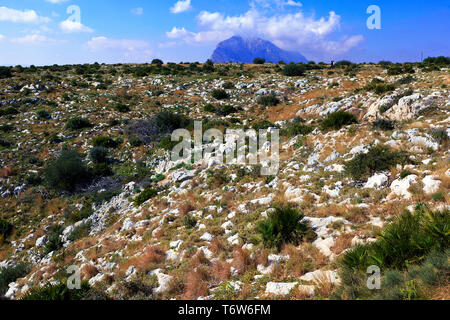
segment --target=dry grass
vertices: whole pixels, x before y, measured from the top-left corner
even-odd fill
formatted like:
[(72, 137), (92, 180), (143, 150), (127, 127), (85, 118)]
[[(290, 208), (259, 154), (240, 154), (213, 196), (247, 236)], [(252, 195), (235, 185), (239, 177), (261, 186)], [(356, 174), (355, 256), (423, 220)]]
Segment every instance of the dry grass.
[(255, 268), (256, 264), (254, 260), (250, 256), (250, 252), (247, 250), (240, 248), (236, 248), (233, 252), (233, 267), (237, 268), (237, 272), (240, 274), (244, 274), (248, 271)]
[(344, 250), (351, 247), (352, 241), (355, 235), (354, 233), (347, 233), (340, 235), (335, 241), (335, 242), (334, 246), (329, 249), (333, 252), (333, 253), (337, 255), (341, 254)]
[(209, 270), (203, 267), (199, 267), (194, 270), (190, 271), (186, 276), (185, 284), (186, 283), (184, 295), (184, 299), (191, 300), (197, 299), (202, 296), (207, 296), (209, 291), (208, 288)]
[(82, 280), (88, 280), (95, 276), (99, 273), (98, 269), (94, 266), (90, 264), (87, 264), (86, 266), (85, 264), (81, 270), (81, 276)]
[(217, 281), (222, 282), (228, 281), (231, 277), (231, 273), (230, 269), (231, 265), (228, 262), (219, 260), (219, 261), (214, 262), (211, 268), (211, 274), (213, 278)]

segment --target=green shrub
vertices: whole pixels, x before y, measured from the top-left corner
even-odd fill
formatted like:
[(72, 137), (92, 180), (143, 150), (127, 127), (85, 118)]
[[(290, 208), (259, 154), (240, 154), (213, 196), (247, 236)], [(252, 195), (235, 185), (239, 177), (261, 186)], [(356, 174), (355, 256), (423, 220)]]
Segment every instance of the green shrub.
[(388, 92), (393, 91), (395, 90), (395, 86), (390, 84), (385, 84), (387, 85), (379, 85), (375, 86), (374, 91), (375, 93), (380, 95)]
[(91, 127), (92, 126), (89, 121), (83, 118), (79, 117), (73, 117), (75, 118), (70, 118), (66, 123), (66, 129), (71, 130), (78, 130)]
[(403, 179), (407, 177), (413, 173), (409, 170), (403, 170), (400, 174), (400, 178)]
[(3, 296), (7, 291), (11, 282), (15, 282), (16, 280), (25, 276), (32, 270), (29, 269), (31, 269), (27, 264), (23, 263), (20, 263), (13, 266), (4, 268), (0, 268), (0, 296)]
[(214, 105), (210, 104), (206, 104), (203, 109), (204, 109), (205, 112), (215, 112), (216, 109), (215, 109)]
[(197, 224), (197, 222), (195, 218), (187, 215), (187, 216), (184, 217), (184, 224), (186, 229), (190, 229), (194, 228)]
[(449, 138), (446, 130), (442, 129), (432, 129), (430, 132), (430, 134), (434, 140), (440, 144), (443, 144), (448, 142), (449, 140)]
[(162, 65), (164, 64), (162, 60), (158, 59), (153, 59), (151, 63), (152, 64)]
[(300, 64), (288, 63), (290, 64), (285, 65), (282, 71), (282, 73), (283, 75), (292, 77), (293, 76), (302, 76), (304, 75), (306, 71), (306, 67), (304, 65)]
[(370, 148), (367, 154), (361, 153), (357, 155), (345, 165), (345, 172), (355, 180), (359, 180), (367, 178), (380, 171), (385, 171), (398, 164), (404, 164), (408, 162), (408, 155), (403, 152), (392, 151), (388, 147), (378, 145)]
[(345, 253), (341, 262), (344, 267), (354, 270), (358, 270), (365, 271), (369, 265), (377, 265), (382, 269), (386, 269), (390, 268), (402, 270), (411, 264), (421, 262), (426, 255), (436, 250), (442, 252), (449, 248), (450, 238), (450, 211), (448, 210), (434, 212), (426, 208), (418, 207), (415, 213), (406, 211), (385, 228), (378, 236), (376, 242), (371, 243), (358, 246)]
[(346, 60), (340, 60), (335, 63), (335, 66), (339, 68), (348, 67), (352, 66), (354, 64), (350, 61)]
[(254, 58), (253, 63), (256, 64), (265, 64), (266, 60), (263, 58), (262, 58), (256, 57), (258, 58)]
[(265, 120), (261, 120), (263, 121), (259, 121), (254, 124), (253, 125), (253, 129), (259, 132), (259, 130), (271, 128), (275, 128), (278, 126), (273, 123), (269, 121)]
[(269, 213), (267, 219), (259, 224), (258, 229), (266, 246), (276, 248), (280, 250), (283, 244), (289, 243), (298, 244), (306, 237), (312, 238), (315, 234), (309, 227), (307, 223), (301, 222), (305, 216), (299, 212), (299, 211), (291, 206), (287, 205), (277, 204), (273, 212)]
[(224, 105), (219, 107), (218, 106), (215, 110), (215, 113), (220, 116), (228, 116), (228, 115), (236, 113), (238, 110), (234, 107), (230, 105)]
[(36, 112), (38, 119), (42, 120), (46, 120), (51, 119), (51, 117), (50, 113), (45, 110), (43, 110), (43, 109)]
[(384, 119), (377, 119), (372, 123), (372, 127), (375, 129), (379, 129), (384, 131), (393, 130), (395, 129), (395, 126), (393, 121)]
[(95, 163), (105, 163), (107, 162), (107, 158), (109, 153), (108, 149), (102, 146), (96, 146), (92, 148), (90, 152), (90, 159)]
[(228, 81), (224, 83), (222, 87), (224, 88), (222, 89), (235, 89), (235, 86), (232, 82)]
[(88, 177), (88, 172), (79, 154), (76, 150), (68, 149), (63, 149), (58, 158), (50, 162), (48, 166), (45, 169), (45, 180), (50, 187), (59, 191), (72, 191), (75, 189), (76, 185), (86, 181)]
[(9, 108), (1, 109), (0, 110), (0, 118), (1, 116), (16, 115), (20, 113), (16, 108), (12, 107), (7, 107)]
[(280, 101), (274, 94), (268, 94), (270, 95), (265, 95), (258, 97), (257, 102), (257, 103), (266, 107), (279, 105)]
[(432, 196), (433, 201), (438, 202), (444, 201), (445, 199), (444, 194), (441, 192), (436, 192), (438, 193), (434, 193)]
[(8, 148), (12, 146), (12, 143), (0, 137), (0, 147), (3, 147)]
[(92, 167), (92, 171), (91, 171), (93, 176), (104, 177), (105, 177), (109, 176), (113, 174), (112, 170), (107, 162), (101, 162), (99, 163), (94, 163), (94, 166)]
[(44, 250), (44, 254), (47, 254), (51, 252), (59, 250), (63, 245), (63, 243), (60, 237), (64, 229), (64, 227), (60, 225), (59, 225), (52, 227), (48, 236), (47, 242), (45, 243)]
[(115, 110), (122, 113), (126, 113), (130, 111), (131, 110), (129, 106), (126, 105), (121, 103), (117, 103), (114, 107)]
[(170, 136), (168, 136), (164, 138), (158, 143), (158, 147), (168, 151), (174, 150), (172, 149), (181, 142), (178, 141), (172, 141), (172, 137)]
[(0, 66), (0, 79), (11, 78), (13, 76), (12, 73), (11, 68), (9, 67)]
[(429, 57), (423, 60), (425, 61), (422, 61), (426, 64), (434, 64), (445, 65), (449, 65), (450, 63), (450, 57), (440, 56), (438, 57)]
[(214, 89), (212, 92), (212, 97), (218, 100), (222, 100), (229, 99), (230, 96), (228, 94), (225, 90), (221, 89)]
[(41, 288), (37, 287), (31, 288), (28, 292), (21, 300), (46, 301), (68, 301), (73, 300), (77, 301), (86, 299), (90, 292), (91, 288), (87, 281), (82, 281), (80, 289), (69, 290), (66, 282), (54, 285), (48, 284)]
[(120, 194), (121, 192), (121, 190), (119, 189), (117, 190), (113, 190), (105, 191), (98, 193), (95, 194), (93, 198), (93, 202), (97, 205), (102, 204), (108, 202), (114, 197)]
[(285, 135), (291, 137), (299, 135), (307, 135), (311, 133), (314, 129), (310, 126), (304, 124), (305, 121), (301, 118), (300, 117), (296, 117), (291, 121), (288, 122), (286, 128), (282, 130), (282, 135)]
[(347, 112), (343, 111), (338, 111), (328, 115), (322, 122), (321, 125), (321, 129), (324, 130), (338, 130), (342, 128), (344, 126), (349, 125), (355, 123), (357, 123), (357, 120), (355, 116)]
[(92, 141), (92, 145), (95, 147), (114, 148), (116, 148), (120, 145), (120, 141), (114, 140), (113, 138), (104, 136), (98, 136), (100, 137), (95, 137)]
[(154, 189), (150, 188), (147, 188), (136, 197), (134, 201), (135, 206), (138, 207), (144, 203), (145, 202), (154, 197), (158, 194), (158, 191)]
[(77, 227), (71, 232), (67, 238), (69, 240), (73, 242), (77, 240), (81, 239), (88, 236), (91, 228), (92, 224), (91, 222), (85, 222), (87, 223), (83, 223)]
[[(13, 230), (13, 225), (7, 221), (5, 220), (1, 220), (0, 218), (0, 236), (4, 239), (8, 238), (11, 234)], [(0, 242), (1, 244), (1, 240)]]
[(7, 133), (10, 132), (14, 130), (14, 126), (7, 124), (5, 125), (1, 125), (0, 127), (0, 131), (5, 132), (3, 133)]
[(142, 145), (142, 142), (140, 138), (136, 136), (132, 136), (128, 137), (128, 140), (132, 148), (133, 147), (138, 147)]

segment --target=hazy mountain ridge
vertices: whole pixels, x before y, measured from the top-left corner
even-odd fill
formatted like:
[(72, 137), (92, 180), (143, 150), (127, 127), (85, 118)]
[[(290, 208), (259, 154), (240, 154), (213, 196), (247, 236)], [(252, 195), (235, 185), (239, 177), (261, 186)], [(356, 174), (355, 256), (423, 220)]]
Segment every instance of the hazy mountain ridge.
[(306, 63), (308, 60), (300, 53), (286, 51), (281, 49), (272, 43), (268, 41), (258, 38), (249, 38), (245, 39), (239, 36), (234, 36), (227, 40), (220, 42), (212, 55), (211, 60), (217, 63), (233, 62), (246, 63), (252, 63), (254, 58), (264, 58), (267, 62), (278, 63), (279, 61), (283, 61), (287, 63), (292, 62), (296, 63), (301, 62)]

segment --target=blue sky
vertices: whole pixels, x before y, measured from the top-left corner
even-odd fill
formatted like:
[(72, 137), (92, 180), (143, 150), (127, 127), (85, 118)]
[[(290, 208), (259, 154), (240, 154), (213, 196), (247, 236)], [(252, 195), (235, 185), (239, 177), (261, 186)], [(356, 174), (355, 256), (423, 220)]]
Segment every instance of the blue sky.
[[(397, 61), (418, 61), (422, 50), (425, 56), (450, 55), (450, 2), (431, 0), (388, 1), (384, 0), (357, 1), (343, 0), (179, 0), (130, 0), (126, 1), (96, 0), (0, 0), (0, 65), (47, 65), (51, 64), (145, 62), (158, 58), (171, 62), (190, 61), (205, 61), (211, 54), (218, 42), (234, 35), (257, 36), (271, 41), (284, 49), (300, 52), (310, 60), (321, 61), (347, 59), (357, 62), (386, 60)], [(370, 5), (377, 5), (381, 10), (381, 30), (369, 30), (366, 22), (370, 15), (366, 11)]]

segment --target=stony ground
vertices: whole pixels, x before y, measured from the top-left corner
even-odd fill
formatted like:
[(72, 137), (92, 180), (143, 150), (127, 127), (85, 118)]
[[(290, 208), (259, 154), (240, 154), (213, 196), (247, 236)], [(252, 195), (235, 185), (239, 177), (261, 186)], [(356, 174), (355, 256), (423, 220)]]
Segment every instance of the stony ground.
[[(405, 209), (425, 202), (432, 210), (449, 207), (450, 174), (448, 140), (450, 132), (450, 69), (426, 70), (415, 65), (413, 74), (389, 75), (381, 65), (361, 65), (330, 71), (328, 66), (310, 70), (300, 77), (283, 76), (278, 65), (218, 65), (213, 73), (198, 72), (193, 66), (170, 66), (172, 74), (138, 74), (138, 66), (120, 65), (114, 66), (96, 65), (86, 72), (70, 66), (15, 70), (12, 77), (0, 80), (0, 111), (13, 107), (16, 112), (1, 115), (0, 180), (0, 218), (13, 226), (13, 231), (0, 241), (0, 267), (10, 267), (22, 261), (30, 266), (29, 273), (8, 285), (7, 298), (21, 298), (30, 288), (63, 281), (67, 278), (66, 268), (71, 265), (80, 266), (82, 278), (104, 296), (117, 299), (149, 298), (174, 299), (328, 299), (339, 284), (339, 257), (352, 246), (375, 240), (377, 231)], [(265, 120), (267, 130), (291, 128), (293, 119), (300, 117), (311, 131), (305, 135), (282, 129), (280, 148), (280, 169), (277, 175), (267, 177), (260, 175), (259, 166), (221, 165), (210, 159), (195, 163), (173, 163), (159, 142), (145, 141), (132, 129), (162, 109), (185, 115), (190, 119), (202, 120), (212, 128), (251, 128)], [(109, 148), (111, 173), (94, 179), (70, 192), (54, 191), (45, 184), (44, 169), (65, 145), (83, 154), (87, 166), (93, 166), (89, 156), (93, 139), (101, 136), (112, 137), (118, 144)], [(290, 203), (303, 213), (317, 235), (315, 240), (285, 245), (279, 250), (264, 245), (257, 228), (276, 203)], [(345, 166), (351, 159), (377, 145), (408, 153), (410, 161), (356, 180), (346, 174)], [(336, 130), (323, 130), (320, 121), (336, 111), (348, 111), (359, 121)], [(76, 130), (65, 128), (67, 120), (77, 116), (88, 119), (92, 127)], [(157, 195), (137, 206), (133, 200), (148, 187), (158, 191)], [(62, 226), (55, 250), (47, 252), (56, 225)], [(222, 101), (213, 98), (214, 89), (224, 89), (230, 96)], [(261, 97), (276, 96), (276, 106), (264, 106)], [(370, 84), (393, 85), (385, 90), (372, 90)], [(385, 126), (376, 127), (372, 124), (379, 118), (386, 119)], [(235, 107), (231, 112), (224, 112), (224, 106)]]

